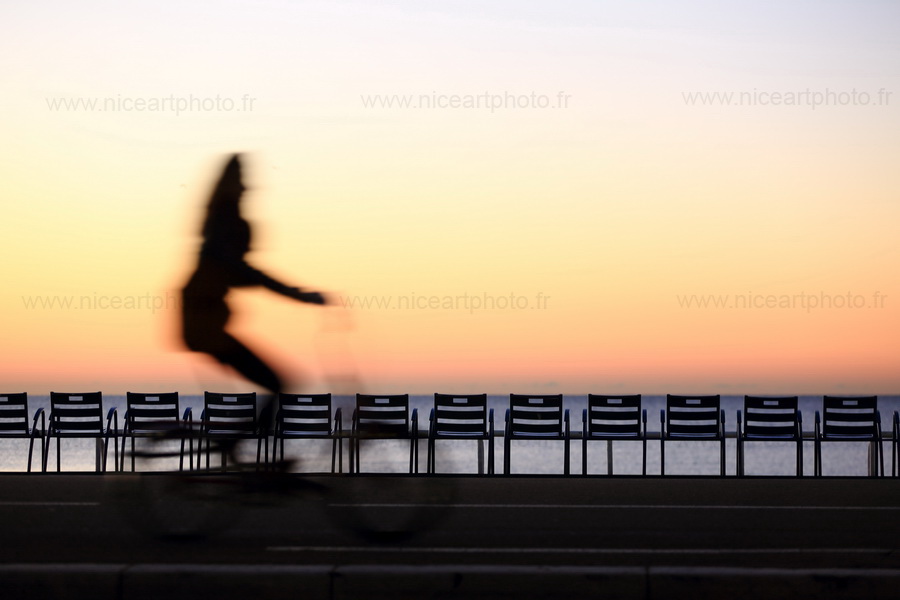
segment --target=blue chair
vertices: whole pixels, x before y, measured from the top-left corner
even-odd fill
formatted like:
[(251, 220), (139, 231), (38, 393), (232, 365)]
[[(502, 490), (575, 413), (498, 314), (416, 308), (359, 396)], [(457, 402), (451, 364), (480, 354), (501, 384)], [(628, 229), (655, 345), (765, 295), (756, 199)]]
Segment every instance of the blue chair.
[(57, 441), (57, 471), (61, 471), (61, 442), (63, 438), (92, 438), (102, 442), (102, 454), (99, 467), (102, 471), (106, 472), (109, 442), (112, 437), (115, 459), (114, 468), (118, 468), (118, 413), (115, 407), (109, 408), (104, 425), (102, 398), (102, 392), (78, 393), (69, 393), (51, 392), (51, 408), (47, 433), (47, 440), (43, 460), (43, 470), (46, 471), (50, 446), (54, 437)]
[(570, 474), (570, 430), (569, 411), (563, 408), (563, 394), (547, 395), (530, 395), (510, 394), (510, 405), (506, 412), (504, 438), (504, 473), (509, 475), (511, 468), (511, 441), (516, 440), (558, 440), (564, 442), (564, 474)]
[[(610, 445), (613, 441), (622, 440), (640, 441), (642, 445), (642, 474), (646, 476), (646, 457), (647, 453), (646, 432), (647, 412), (642, 407), (642, 398), (640, 394), (635, 395), (615, 396), (588, 394), (588, 407), (583, 411), (582, 454), (582, 474), (587, 474), (588, 450), (588, 441), (606, 440)], [(611, 445), (607, 463), (607, 474), (612, 475)]]
[(801, 477), (803, 465), (803, 446), (802, 417), (798, 407), (798, 397), (767, 397), (745, 396), (743, 410), (737, 410), (737, 460), (736, 471), (738, 476), (744, 476), (744, 442), (761, 441), (796, 442), (796, 475)]
[(352, 418), (350, 470), (355, 473), (360, 473), (360, 449), (362, 441), (373, 440), (410, 440), (409, 473), (418, 473), (418, 409), (413, 409), (411, 415), (409, 409), (409, 394), (383, 395), (357, 394), (356, 405)]
[(192, 432), (193, 426), (192, 411), (190, 407), (186, 408), (182, 416), (180, 416), (179, 392), (153, 393), (144, 393), (126, 392), (126, 411), (123, 419), (124, 423), (121, 445), (122, 454), (120, 470), (124, 470), (124, 465), (127, 439), (131, 439), (131, 470), (135, 471), (135, 438), (159, 438), (165, 436), (174, 435), (180, 438), (179, 470), (183, 470), (184, 462), (185, 441), (188, 441), (189, 459), (189, 468), (194, 469)]
[(725, 476), (725, 433), (724, 428), (725, 416), (720, 407), (720, 395), (693, 396), (667, 395), (666, 409), (661, 412), (661, 474), (665, 476), (665, 446), (667, 441), (718, 441), (720, 445), (720, 475)]
[(821, 451), (823, 442), (868, 442), (870, 450), (869, 461), (869, 474), (873, 476), (884, 475), (883, 453), (881, 448), (882, 438), (880, 414), (877, 407), (877, 396), (861, 396), (847, 397), (823, 396), (823, 409), (821, 417), (818, 410), (815, 414), (815, 476), (822, 476), (822, 462)]
[[(240, 440), (248, 439), (257, 441), (256, 465), (259, 469), (262, 448), (265, 447), (265, 459), (268, 463), (268, 444), (263, 442), (267, 440), (268, 431), (261, 421), (257, 411), (257, 396), (255, 392), (239, 393), (216, 393), (207, 391), (204, 395), (204, 409), (201, 415), (201, 438), (198, 450), (198, 468), (202, 449), (202, 442), (206, 441), (206, 469), (210, 469), (211, 442), (216, 441), (223, 446), (233, 444)], [(222, 451), (222, 470), (227, 469), (227, 452)]]
[(331, 393), (313, 394), (302, 394), (280, 393), (278, 399), (278, 408), (276, 413), (272, 444), (272, 458), (276, 461), (280, 447), (280, 459), (284, 460), (285, 440), (310, 439), (331, 440), (332, 444), (331, 473), (336, 472), (336, 457), (339, 472), (343, 472), (342, 447), (343, 432), (342, 411), (338, 407), (332, 419), (332, 397)]
[[(28, 472), (32, 471), (33, 451), (35, 439), (39, 439), (41, 444), (40, 455), (42, 462), (45, 451), (46, 419), (44, 409), (38, 407), (31, 420), (31, 424), (29, 428), (29, 417), (27, 393), (18, 393), (0, 394), (0, 439), (29, 439), (27, 467)], [(37, 425), (40, 418), (40, 427)]]
[[(434, 402), (429, 421), (427, 472), (435, 473), (436, 441), (441, 439), (448, 440), (475, 440), (482, 444), (486, 441), (488, 445), (488, 474), (494, 474), (494, 410), (487, 408), (487, 394), (458, 395), (434, 393)], [(479, 463), (479, 473), (483, 473), (483, 464)]]

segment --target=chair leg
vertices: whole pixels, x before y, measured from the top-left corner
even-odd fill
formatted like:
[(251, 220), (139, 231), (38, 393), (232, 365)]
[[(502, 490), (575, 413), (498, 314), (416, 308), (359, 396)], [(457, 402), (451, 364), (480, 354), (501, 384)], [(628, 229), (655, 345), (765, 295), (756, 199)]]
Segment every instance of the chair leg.
[(662, 436), (660, 439), (660, 471), (661, 475), (665, 476), (665, 440)]
[(31, 437), (29, 444), (29, 451), (27, 465), (27, 472), (31, 473), (32, 467), (33, 448), (34, 442), (34, 437)]
[(587, 462), (588, 464), (587, 456), (587, 452), (588, 446), (586, 437), (582, 437), (582, 475), (587, 475)]
[(614, 466), (613, 455), (613, 440), (606, 440), (607, 460), (607, 475), (609, 476), (613, 475)]
[(510, 474), (511, 463), (510, 452), (511, 446), (509, 437), (504, 437), (504, 474)]
[(40, 453), (41, 451), (42, 470), (46, 470), (44, 469), (43, 468), (43, 459), (45, 452), (47, 441), (45, 436), (41, 436), (41, 448)]
[(488, 475), (494, 475), (495, 471), (494, 460), (494, 442), (493, 438), (488, 438)]
[(337, 438), (332, 439), (332, 451), (331, 472), (335, 474), (336, 461), (335, 463), (337, 448)]
[(803, 451), (802, 440), (798, 440), (797, 446), (797, 450), (796, 455), (797, 453), (797, 477), (802, 477), (803, 461)]
[(570, 472), (570, 442), (567, 438), (564, 443), (565, 444), (564, 455), (564, 474), (569, 476)]
[(642, 438), (642, 476), (646, 476), (647, 452), (647, 445), (646, 438)]
[(41, 459), (42, 465), (42, 472), (46, 472), (48, 463), (48, 456), (51, 440), (52, 442), (52, 437), (48, 436), (46, 444), (42, 449), (42, 455)]
[(355, 473), (356, 465), (356, 459), (354, 451), (355, 441), (353, 436), (348, 438), (348, 471), (351, 475)]
[(896, 454), (895, 445), (892, 440), (891, 447), (892, 454), (891, 463), (891, 475), (896, 477)]
[(720, 476), (723, 477), (726, 475), (726, 469), (725, 465), (726, 455), (726, 444), (724, 436), (720, 443), (721, 448), (720, 453)]
[(814, 444), (814, 476), (818, 477), (821, 476), (821, 442), (817, 439)]
[(61, 472), (61, 439), (63, 438), (57, 438), (57, 472)]

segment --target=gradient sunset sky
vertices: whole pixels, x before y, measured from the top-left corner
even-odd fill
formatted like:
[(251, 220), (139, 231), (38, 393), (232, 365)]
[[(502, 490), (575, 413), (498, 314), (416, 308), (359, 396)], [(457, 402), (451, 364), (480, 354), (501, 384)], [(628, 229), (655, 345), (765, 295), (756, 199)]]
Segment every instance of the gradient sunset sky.
[(256, 229), (252, 264), (287, 282), (331, 293), (333, 309), (298, 304), (259, 289), (235, 292), (236, 331), (298, 380), (301, 391), (330, 390), (336, 376), (355, 373), (367, 392), (898, 393), (900, 386), (900, 2), (742, 2), (233, 2), (206, 4), (158, 0), (152, 3), (84, 2), (5, 3), (0, 9), (0, 70), (3, 74), (0, 157), (5, 202), (0, 227), (2, 249), (2, 391), (183, 391), (250, 389), (242, 381), (179, 346), (177, 294), (193, 264), (204, 203), (227, 153), (245, 152), (246, 214)]

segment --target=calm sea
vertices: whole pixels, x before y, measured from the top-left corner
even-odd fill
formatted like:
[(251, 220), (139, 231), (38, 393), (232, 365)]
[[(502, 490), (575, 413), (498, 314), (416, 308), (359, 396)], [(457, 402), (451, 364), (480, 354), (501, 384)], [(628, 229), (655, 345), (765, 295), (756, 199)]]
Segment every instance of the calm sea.
[[(719, 455), (717, 442), (679, 442), (666, 445), (666, 474), (701, 475), (717, 475), (719, 467)], [(511, 472), (519, 474), (561, 474), (563, 470), (563, 443), (555, 441), (513, 441), (511, 455)], [(795, 468), (794, 443), (748, 443), (745, 463), (747, 475), (793, 475)], [(862, 476), (867, 472), (867, 445), (863, 443), (824, 444), (823, 455), (824, 475)], [(405, 472), (408, 461), (408, 443), (386, 441), (368, 442), (362, 449), (362, 467), (365, 472)], [(437, 472), (476, 473), (478, 466), (477, 442), (438, 441)], [(296, 440), (286, 444), (286, 457), (298, 459), (298, 470), (314, 472), (330, 471), (331, 442)], [(62, 467), (64, 471), (93, 471), (95, 467), (95, 445), (93, 441), (65, 439), (63, 443)], [(624, 441), (613, 445), (613, 465), (615, 474), (641, 474), (641, 443)], [(0, 440), (0, 471), (24, 471), (26, 466), (27, 440)], [(586, 395), (565, 395), (572, 433), (581, 431)], [(605, 442), (591, 442), (589, 450), (588, 473), (607, 473), (607, 448)], [(665, 396), (644, 396), (643, 401), (648, 413), (648, 432), (660, 431), (660, 411), (665, 405)], [(813, 432), (815, 410), (821, 410), (821, 396), (801, 396), (800, 401), (805, 431)], [(879, 396), (879, 403), (884, 433), (890, 434), (892, 413), (900, 408), (900, 396)], [(742, 396), (722, 396), (722, 407), (726, 413), (726, 429), (733, 432), (736, 427), (736, 412), (742, 405)], [(490, 405), (494, 410), (495, 432), (502, 433), (509, 396), (489, 396)], [(432, 396), (411, 396), (411, 405), (418, 410), (420, 430), (427, 430)], [(659, 441), (649, 440), (647, 455), (647, 473), (653, 475), (660, 473)], [(178, 468), (175, 458), (138, 463), (138, 470), (161, 470)], [(571, 442), (571, 473), (581, 473), (582, 449), (580, 439)], [(336, 397), (334, 404), (342, 408), (347, 431), (354, 403), (351, 397)], [(181, 396), (182, 409), (191, 406), (196, 420), (202, 409), (202, 396)], [(125, 401), (124, 396), (104, 396), (104, 412), (113, 406), (118, 407), (121, 426)], [(735, 442), (731, 438), (726, 445), (726, 473), (735, 473)], [(804, 474), (813, 475), (813, 445), (811, 441), (804, 444)], [(494, 441), (496, 473), (502, 473), (504, 451), (502, 437)], [(49, 411), (49, 398), (45, 396), (29, 396), (30, 411), (42, 406)], [(426, 444), (422, 441), (419, 450), (420, 471), (424, 473), (426, 464)], [(889, 444), (885, 443), (885, 469), (889, 472), (891, 455)], [(55, 470), (56, 442), (50, 452), (49, 470)], [(256, 451), (249, 441), (243, 451), (249, 460)], [(109, 460), (112, 469), (113, 451), (110, 447)], [(345, 448), (344, 461), (347, 469), (347, 453)], [(36, 448), (35, 466), (39, 465)]]

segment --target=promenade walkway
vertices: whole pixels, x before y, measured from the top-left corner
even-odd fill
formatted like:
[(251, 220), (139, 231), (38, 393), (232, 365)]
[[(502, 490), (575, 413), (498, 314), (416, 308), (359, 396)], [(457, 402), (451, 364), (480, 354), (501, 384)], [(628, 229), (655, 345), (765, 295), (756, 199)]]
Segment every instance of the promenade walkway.
[[(0, 476), (0, 583), (3, 598), (87, 598), (129, 600), (140, 598), (323, 598), (635, 598), (894, 598), (900, 595), (900, 479), (839, 478), (563, 477), (419, 477), (399, 476), (315, 477), (332, 491), (325, 496), (265, 494), (238, 505), (229, 527), (212, 538), (174, 541), (157, 539), (135, 531), (133, 517), (143, 507), (130, 504), (128, 490), (150, 475), (7, 475)], [(348, 526), (359, 514), (379, 523), (415, 524), (416, 535), (384, 541), (359, 537)]]

